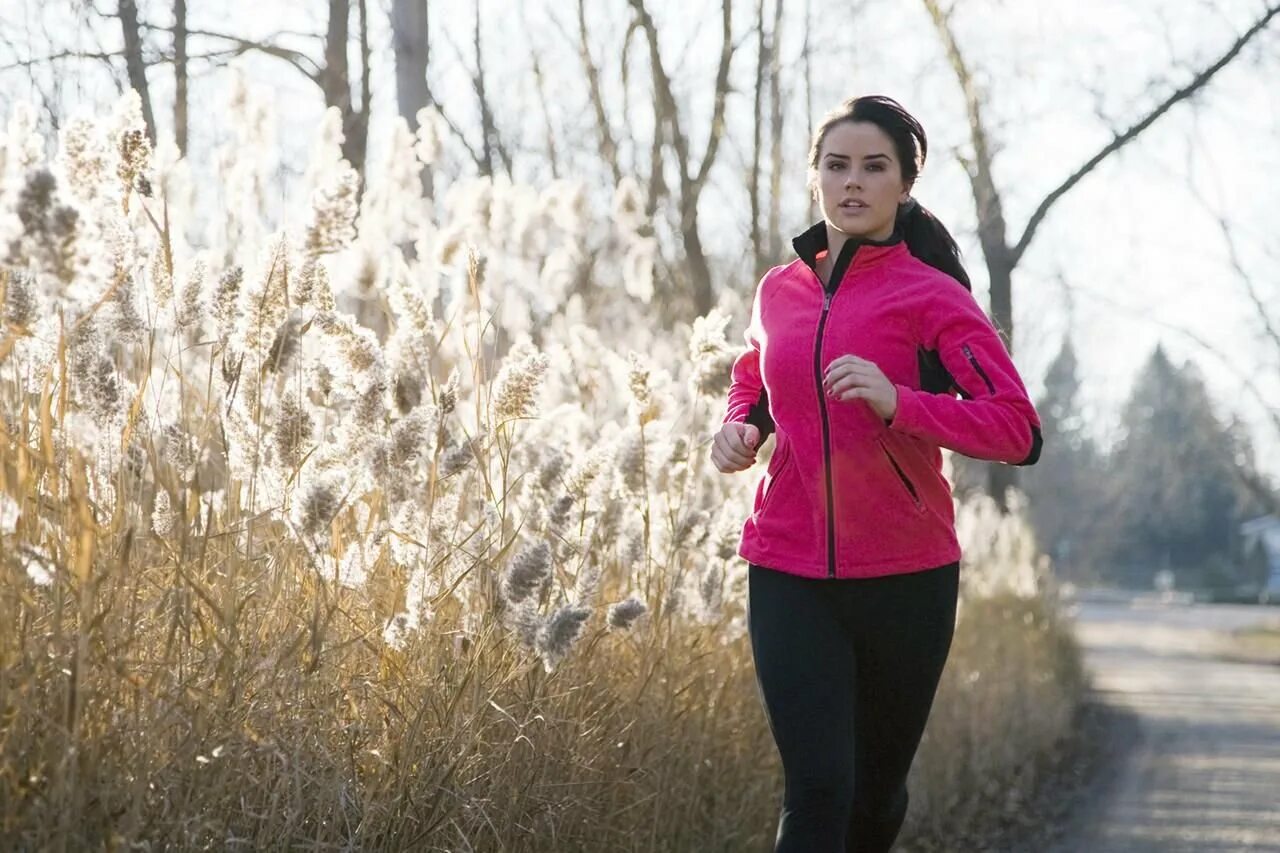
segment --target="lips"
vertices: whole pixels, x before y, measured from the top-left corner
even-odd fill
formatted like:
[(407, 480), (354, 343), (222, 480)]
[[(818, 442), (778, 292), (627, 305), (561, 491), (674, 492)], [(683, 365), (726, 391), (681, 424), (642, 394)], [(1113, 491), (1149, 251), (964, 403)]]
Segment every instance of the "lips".
[(840, 202), (839, 207), (843, 209), (853, 209), (858, 210), (867, 208), (869, 205), (861, 202), (850, 200)]

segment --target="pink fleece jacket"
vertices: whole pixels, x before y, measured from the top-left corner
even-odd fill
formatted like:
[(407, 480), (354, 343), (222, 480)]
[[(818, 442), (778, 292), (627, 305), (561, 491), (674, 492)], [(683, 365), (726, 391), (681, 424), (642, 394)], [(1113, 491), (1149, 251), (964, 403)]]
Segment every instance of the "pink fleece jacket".
[[(915, 258), (899, 238), (883, 243), (849, 242), (835, 266), (836, 284), (828, 292), (813, 269), (815, 241), (825, 248), (825, 228), (820, 224), (795, 241), (803, 257), (767, 272), (756, 289), (745, 350), (735, 361), (724, 422), (752, 422), (777, 432), (771, 463), (757, 485), (753, 511), (744, 526), (738, 553), (750, 562), (792, 574), (821, 578), (862, 578), (910, 572), (944, 565), (960, 559), (950, 485), (942, 474), (942, 447), (976, 458), (1018, 464), (1034, 464), (1040, 452), (1040, 421), (997, 331), (961, 283)], [(847, 353), (875, 362), (898, 390), (897, 412), (888, 424), (863, 400), (838, 401), (822, 393), (821, 378), (828, 363)]]

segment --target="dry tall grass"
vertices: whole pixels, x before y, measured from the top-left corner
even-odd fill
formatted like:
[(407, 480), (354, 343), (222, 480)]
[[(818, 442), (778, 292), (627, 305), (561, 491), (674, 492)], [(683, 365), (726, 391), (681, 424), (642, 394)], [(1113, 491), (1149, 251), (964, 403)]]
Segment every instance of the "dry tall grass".
[[(656, 266), (652, 229), (637, 217), (634, 186), (619, 187), (610, 224), (597, 222), (582, 188), (456, 182), (438, 205), (404, 190), (435, 151), (429, 115), (418, 138), (397, 127), (386, 168), (358, 202), (330, 120), (309, 169), (310, 211), (297, 231), (269, 233), (260, 214), (264, 164), (244, 155), (267, 145), (251, 91), (237, 89), (213, 247), (194, 248), (195, 212), (180, 160), (149, 149), (131, 98), (110, 119), (69, 124), (54, 163), (45, 164), (27, 110), (11, 115), (0, 157), (0, 235), (11, 249), (0, 272), (0, 427), (0, 847), (21, 849), (740, 850), (768, 847), (782, 779), (756, 694), (744, 625), (745, 567), (733, 552), (753, 483), (715, 474), (705, 457), (733, 354), (721, 312), (669, 332), (644, 321)], [(961, 508), (969, 557), (957, 641), (915, 776), (911, 838), (950, 838), (1018, 799), (1067, 730), (1080, 685), (1075, 652), (1045, 597), (1043, 570), (1023, 523), (976, 505)]]

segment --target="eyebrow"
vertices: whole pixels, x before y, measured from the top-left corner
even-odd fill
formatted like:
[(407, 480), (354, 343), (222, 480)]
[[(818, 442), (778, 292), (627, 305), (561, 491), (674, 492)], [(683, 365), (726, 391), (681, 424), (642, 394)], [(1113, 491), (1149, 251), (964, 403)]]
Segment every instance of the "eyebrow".
[[(827, 152), (824, 159), (834, 159), (842, 161), (848, 161), (852, 159), (849, 156), (832, 152)], [(879, 159), (887, 160), (891, 159), (889, 155), (884, 153), (875, 153), (877, 154), (866, 155), (862, 160), (869, 161)]]

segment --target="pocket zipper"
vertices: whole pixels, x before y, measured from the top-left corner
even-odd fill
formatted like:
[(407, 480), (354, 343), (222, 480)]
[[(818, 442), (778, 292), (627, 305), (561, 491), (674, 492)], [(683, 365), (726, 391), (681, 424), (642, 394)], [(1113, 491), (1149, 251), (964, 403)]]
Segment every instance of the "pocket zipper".
[(886, 457), (892, 466), (899, 479), (908, 492), (913, 502), (917, 508), (921, 508), (921, 500), (918, 492), (914, 484), (899, 464), (883, 441), (879, 441), (880, 446)]
[(982, 367), (968, 344), (964, 344), (962, 349), (965, 356), (986, 385), (989, 394), (995, 395), (995, 390), (994, 386), (988, 375)]

